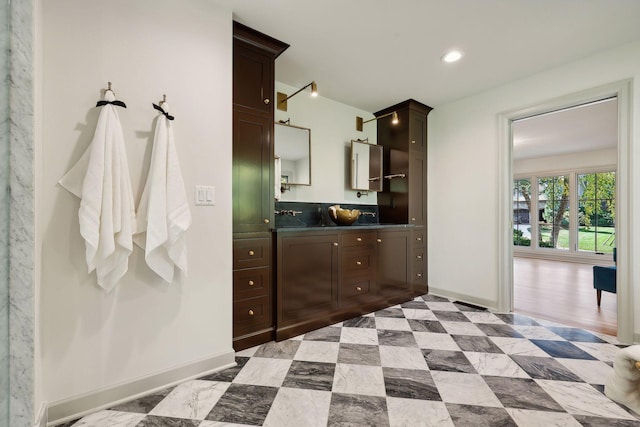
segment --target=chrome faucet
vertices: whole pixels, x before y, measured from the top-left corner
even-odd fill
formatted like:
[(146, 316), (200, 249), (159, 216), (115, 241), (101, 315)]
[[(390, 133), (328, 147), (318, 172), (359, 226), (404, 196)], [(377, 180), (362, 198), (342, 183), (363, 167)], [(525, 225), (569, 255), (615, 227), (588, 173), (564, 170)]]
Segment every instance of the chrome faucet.
[(298, 214), (304, 213), (302, 211), (288, 210), (280, 210), (279, 212), (277, 209), (274, 213), (277, 215), (290, 215), (295, 217)]

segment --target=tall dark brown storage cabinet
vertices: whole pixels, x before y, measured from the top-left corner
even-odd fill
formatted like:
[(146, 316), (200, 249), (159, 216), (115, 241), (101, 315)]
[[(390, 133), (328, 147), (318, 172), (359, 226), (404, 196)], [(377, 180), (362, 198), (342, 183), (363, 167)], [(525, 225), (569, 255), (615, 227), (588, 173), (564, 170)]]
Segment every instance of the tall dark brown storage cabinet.
[(233, 244), (233, 344), (236, 351), (272, 340), (274, 329), (273, 288), (271, 227), (273, 222), (273, 193), (274, 73), (274, 61), (289, 45), (235, 22), (233, 28)]
[(384, 182), (383, 191), (378, 194), (379, 215), (381, 223), (411, 224), (417, 226), (412, 232), (410, 250), (411, 263), (410, 282), (413, 290), (427, 292), (427, 255), (426, 251), (427, 201), (427, 116), (432, 108), (411, 99), (374, 113), (377, 117), (397, 111), (399, 121), (397, 125), (392, 124), (391, 117), (384, 117), (377, 121), (377, 144), (384, 146)]

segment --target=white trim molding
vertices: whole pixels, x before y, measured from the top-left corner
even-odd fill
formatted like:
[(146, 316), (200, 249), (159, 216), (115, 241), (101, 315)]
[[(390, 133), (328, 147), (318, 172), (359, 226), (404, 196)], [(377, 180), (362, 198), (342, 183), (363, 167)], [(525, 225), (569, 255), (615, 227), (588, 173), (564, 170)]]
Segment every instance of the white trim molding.
[(556, 98), (549, 101), (502, 113), (498, 115), (499, 155), (498, 188), (499, 193), (498, 220), (499, 239), (498, 244), (498, 310), (510, 312), (513, 308), (513, 266), (512, 209), (513, 174), (512, 135), (511, 124), (515, 120), (538, 114), (550, 112), (614, 96), (618, 98), (618, 124), (616, 210), (617, 231), (616, 236), (618, 252), (617, 261), (617, 308), (618, 340), (624, 343), (631, 343), (634, 338), (634, 304), (633, 297), (634, 269), (631, 261), (633, 253), (632, 226), (632, 206), (633, 182), (631, 134), (631, 113), (632, 109), (631, 90), (632, 81), (628, 79)]
[(497, 306), (496, 301), (470, 296), (466, 294), (462, 294), (443, 289), (434, 288), (430, 286), (429, 289), (429, 295), (444, 297), (462, 302), (477, 305), (486, 308), (491, 311), (495, 311), (502, 312), (499, 310), (497, 310)]
[(129, 381), (55, 402), (51, 403), (48, 408), (49, 421), (47, 425), (52, 426), (79, 418), (94, 412), (136, 399), (182, 382), (204, 376), (236, 365), (235, 352), (231, 351), (196, 361)]

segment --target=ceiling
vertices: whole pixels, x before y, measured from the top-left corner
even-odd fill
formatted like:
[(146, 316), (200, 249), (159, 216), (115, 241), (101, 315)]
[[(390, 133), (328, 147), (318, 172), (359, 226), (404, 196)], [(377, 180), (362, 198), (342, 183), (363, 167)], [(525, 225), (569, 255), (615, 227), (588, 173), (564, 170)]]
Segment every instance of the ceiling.
[(579, 152), (617, 148), (618, 122), (617, 98), (609, 99), (515, 121), (512, 126), (513, 144), (513, 160), (519, 160), (527, 158), (552, 156)]
[[(640, 0), (320, 0), (211, 0), (232, 11), (235, 20), (289, 44), (289, 48), (276, 60), (276, 80), (294, 87), (303, 87), (314, 79), (317, 83), (320, 95), (370, 112), (374, 112), (410, 98), (435, 107), (493, 88), (598, 52), (640, 39)], [(617, 117), (616, 102), (607, 102), (527, 119), (514, 124), (514, 160), (617, 147)], [(446, 65), (440, 59), (445, 52), (454, 48), (465, 52), (461, 61)]]
[[(640, 39), (640, 0), (399, 0), (393, 1), (347, 0), (210, 0), (232, 11), (235, 20), (291, 45), (276, 61), (276, 80), (295, 87), (301, 87), (313, 80), (317, 82), (320, 95), (367, 111), (373, 112), (410, 98), (434, 107), (513, 81), (588, 55)], [(465, 56), (458, 63), (444, 64), (439, 58), (452, 47), (462, 50)]]

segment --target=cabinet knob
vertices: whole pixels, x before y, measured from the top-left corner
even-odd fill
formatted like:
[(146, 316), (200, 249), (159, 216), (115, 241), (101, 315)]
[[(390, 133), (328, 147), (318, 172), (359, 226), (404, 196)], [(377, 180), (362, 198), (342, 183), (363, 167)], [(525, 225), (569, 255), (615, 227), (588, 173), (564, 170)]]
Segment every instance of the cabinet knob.
[(358, 265), (362, 265), (362, 262), (360, 261), (356, 261), (357, 266)]
[(339, 243), (335, 242), (334, 241), (333, 246), (337, 246), (336, 247), (339, 245), (337, 244)]
[(248, 314), (249, 316), (253, 316), (255, 314), (253, 310), (249, 309), (251, 310), (248, 310)]
[(419, 278), (422, 278), (422, 273), (418, 273), (415, 275)]
[(422, 242), (422, 237), (417, 237), (416, 240), (420, 242), (421, 240)]
[(377, 241), (377, 243), (381, 243), (382, 241), (383, 240), (378, 238)]
[(266, 218), (262, 221), (266, 224), (269, 224), (270, 222), (270, 220)]
[(356, 240), (358, 242), (362, 242), (362, 238), (361, 237), (357, 237)]
[(411, 141), (412, 144), (416, 144), (416, 141), (414, 140)]
[(248, 253), (249, 256), (254, 256), (255, 254), (256, 253), (252, 250), (249, 250)]
[(422, 255), (417, 255), (417, 259), (420, 260), (422, 260)]
[(248, 283), (249, 286), (253, 286), (255, 284), (253, 280), (249, 280)]
[(268, 105), (270, 103), (270, 99), (268, 98), (266, 98), (263, 100), (264, 104)]
[(411, 221), (415, 222), (417, 220), (415, 219), (417, 218), (413, 217), (412, 216)]
[(362, 291), (362, 288), (359, 286), (357, 286), (356, 289), (358, 292)]

